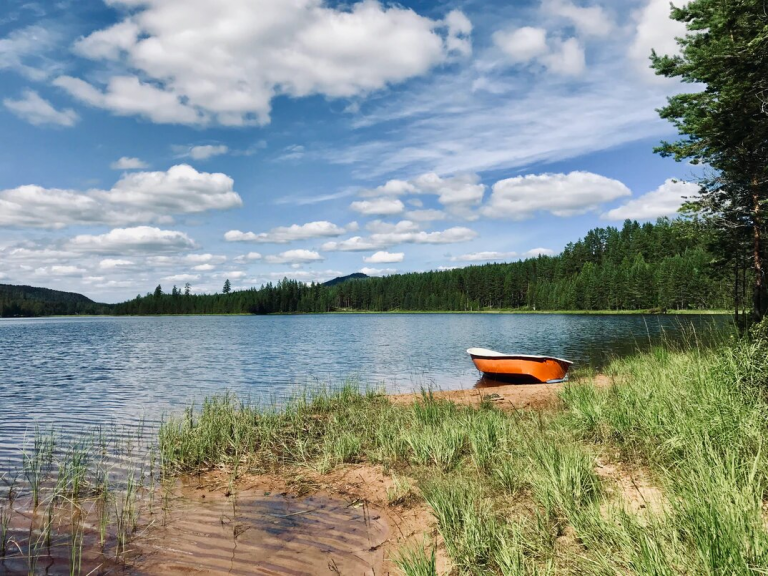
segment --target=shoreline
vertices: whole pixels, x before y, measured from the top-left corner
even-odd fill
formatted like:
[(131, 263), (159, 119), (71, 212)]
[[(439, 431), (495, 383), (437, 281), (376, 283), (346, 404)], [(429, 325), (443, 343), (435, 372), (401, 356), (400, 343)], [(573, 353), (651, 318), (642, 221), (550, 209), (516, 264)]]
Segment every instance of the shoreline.
[(675, 310), (663, 312), (651, 309), (637, 310), (551, 310), (495, 309), (493, 310), (467, 311), (446, 311), (436, 310), (414, 311), (402, 310), (380, 311), (350, 310), (339, 310), (328, 312), (282, 312), (266, 314), (232, 313), (200, 314), (136, 314), (70, 315), (26, 316), (0, 318), (0, 320), (23, 320), (46, 319), (75, 318), (119, 318), (164, 317), (221, 317), (294, 316), (355, 315), (528, 315), (615, 316), (732, 316), (734, 312), (726, 310)]

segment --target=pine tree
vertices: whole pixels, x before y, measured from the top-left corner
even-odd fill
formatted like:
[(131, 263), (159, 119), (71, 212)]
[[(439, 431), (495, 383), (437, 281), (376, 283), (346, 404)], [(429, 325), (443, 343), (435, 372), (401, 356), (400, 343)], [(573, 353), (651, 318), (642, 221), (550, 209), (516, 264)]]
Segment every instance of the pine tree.
[(753, 272), (753, 320), (760, 320), (768, 307), (764, 274), (764, 205), (768, 198), (768, 98), (766, 91), (768, 74), (768, 13), (763, 0), (693, 0), (684, 7), (672, 9), (671, 18), (686, 24), (688, 33), (678, 40), (682, 54), (673, 56), (652, 55), (652, 65), (658, 74), (703, 87), (701, 91), (674, 95), (660, 112), (661, 117), (673, 123), (683, 138), (673, 143), (665, 142), (657, 149), (662, 155), (709, 165), (717, 172), (714, 176), (702, 182), (702, 197), (697, 205), (707, 213), (718, 216), (718, 225), (737, 227), (745, 225), (752, 231), (751, 255)]
[(226, 279), (222, 290), (223, 294), (229, 294), (231, 291), (231, 284), (229, 279)]

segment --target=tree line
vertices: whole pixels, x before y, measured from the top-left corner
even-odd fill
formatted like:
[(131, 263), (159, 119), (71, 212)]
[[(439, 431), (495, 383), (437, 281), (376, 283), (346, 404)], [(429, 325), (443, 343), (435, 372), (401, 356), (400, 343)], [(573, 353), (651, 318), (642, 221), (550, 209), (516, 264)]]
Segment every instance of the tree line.
[(108, 313), (110, 306), (96, 303), (80, 294), (35, 287), (0, 284), (0, 317), (29, 317), (59, 315), (96, 315)]
[(662, 219), (654, 223), (625, 222), (622, 228), (608, 227), (591, 230), (583, 239), (567, 245), (561, 255), (536, 257), (509, 263), (496, 263), (449, 270), (394, 275), (378, 278), (353, 279), (336, 285), (306, 284), (288, 279), (258, 288), (231, 291), (228, 281), (220, 294), (197, 295), (175, 287), (168, 294), (159, 285), (154, 292), (117, 305), (113, 309), (114, 314), (219, 314), (317, 313), (344, 310), (373, 311), (477, 311), (493, 309), (580, 310), (635, 310), (639, 309), (674, 310), (722, 309), (732, 305), (733, 277), (724, 274), (710, 250), (713, 237), (706, 223), (697, 219)]

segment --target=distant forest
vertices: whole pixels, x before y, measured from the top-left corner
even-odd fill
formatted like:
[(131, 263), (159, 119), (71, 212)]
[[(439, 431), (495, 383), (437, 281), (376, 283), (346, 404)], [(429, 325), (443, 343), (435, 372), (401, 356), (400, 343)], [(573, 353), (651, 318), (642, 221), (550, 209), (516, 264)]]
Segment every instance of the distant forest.
[(220, 294), (195, 295), (174, 286), (169, 292), (158, 286), (154, 292), (114, 306), (111, 312), (125, 315), (248, 313), (254, 314), (346, 311), (478, 311), (490, 309), (581, 310), (658, 310), (725, 309), (734, 306), (734, 295), (739, 301), (744, 284), (738, 284), (742, 269), (726, 270), (710, 251), (710, 235), (705, 224), (696, 219), (660, 220), (654, 224), (626, 221), (621, 229), (611, 227), (594, 229), (579, 241), (568, 245), (559, 256), (543, 256), (510, 263), (496, 263), (448, 270), (393, 275), (380, 278), (353, 279), (333, 285), (307, 284), (288, 279), (256, 289), (230, 291), (228, 281)]
[(80, 294), (28, 286), (0, 284), (0, 317), (27, 317), (57, 315), (102, 314), (109, 312), (109, 305), (99, 304)]

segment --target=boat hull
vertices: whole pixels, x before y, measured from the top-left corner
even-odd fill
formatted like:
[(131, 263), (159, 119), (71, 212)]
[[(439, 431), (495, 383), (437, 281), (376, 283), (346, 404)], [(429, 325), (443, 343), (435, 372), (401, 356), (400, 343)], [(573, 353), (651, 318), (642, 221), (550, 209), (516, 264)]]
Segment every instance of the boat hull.
[(479, 355), (471, 354), (472, 361), (478, 370), (488, 377), (494, 379), (527, 382), (550, 383), (566, 380), (570, 362), (554, 358), (540, 357), (518, 357), (514, 356), (498, 357), (484, 357)]

